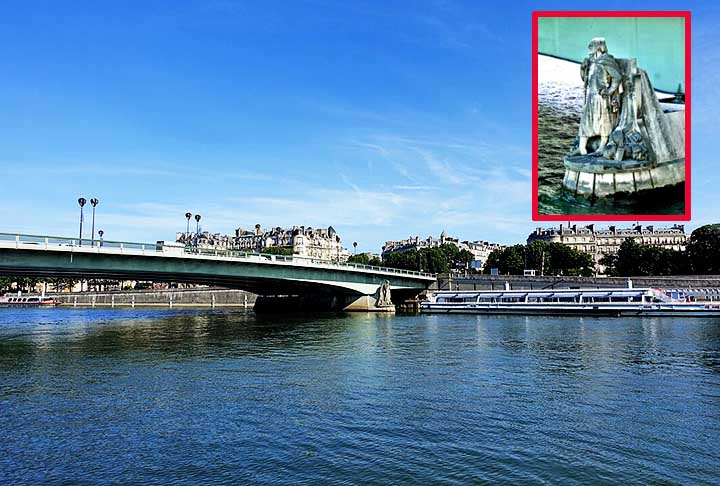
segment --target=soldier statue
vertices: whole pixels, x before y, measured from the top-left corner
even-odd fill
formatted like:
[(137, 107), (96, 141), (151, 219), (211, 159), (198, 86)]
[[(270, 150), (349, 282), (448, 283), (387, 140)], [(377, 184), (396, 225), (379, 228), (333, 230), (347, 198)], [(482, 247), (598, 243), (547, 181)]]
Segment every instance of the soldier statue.
[(592, 155), (601, 156), (611, 134), (616, 125), (621, 105), (621, 94), (619, 90), (622, 80), (622, 74), (620, 66), (614, 57), (608, 53), (605, 39), (598, 37), (591, 40), (588, 46), (589, 54), (581, 66), (581, 75), (585, 88), (585, 96), (579, 131), (579, 144), (570, 155), (586, 155), (588, 151), (588, 140), (593, 137), (599, 137), (599, 145)]

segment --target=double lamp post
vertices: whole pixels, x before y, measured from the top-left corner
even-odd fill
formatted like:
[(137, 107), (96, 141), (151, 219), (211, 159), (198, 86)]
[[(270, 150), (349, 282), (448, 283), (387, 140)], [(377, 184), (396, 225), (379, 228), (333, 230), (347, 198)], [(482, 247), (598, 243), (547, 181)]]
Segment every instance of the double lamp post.
[[(79, 245), (82, 246), (83, 234), (83, 222), (84, 220), (83, 209), (87, 201), (85, 198), (81, 197), (77, 200), (80, 207), (80, 220), (79, 241)], [(94, 246), (95, 228), (95, 213), (96, 207), (99, 203), (99, 198), (92, 198), (90, 201), (92, 208), (91, 246)], [(98, 233), (101, 239), (104, 233), (101, 229)]]

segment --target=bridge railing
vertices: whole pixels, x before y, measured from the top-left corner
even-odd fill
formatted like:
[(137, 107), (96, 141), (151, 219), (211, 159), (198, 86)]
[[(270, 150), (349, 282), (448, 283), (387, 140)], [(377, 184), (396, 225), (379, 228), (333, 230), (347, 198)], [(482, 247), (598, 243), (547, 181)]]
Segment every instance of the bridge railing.
[(228, 249), (215, 249), (164, 243), (160, 242), (153, 244), (148, 243), (126, 242), (97, 239), (56, 237), (52, 236), (16, 234), (12, 233), (0, 233), (0, 246), (7, 247), (25, 248), (30, 247), (41, 249), (64, 247), (75, 249), (91, 250), (100, 253), (138, 253), (144, 255), (156, 255), (211, 256), (247, 260), (263, 260), (271, 262), (281, 262), (296, 263), (317, 266), (348, 268), (403, 275), (435, 278), (433, 274), (393, 268), (374, 266), (292, 255), (279, 255)]

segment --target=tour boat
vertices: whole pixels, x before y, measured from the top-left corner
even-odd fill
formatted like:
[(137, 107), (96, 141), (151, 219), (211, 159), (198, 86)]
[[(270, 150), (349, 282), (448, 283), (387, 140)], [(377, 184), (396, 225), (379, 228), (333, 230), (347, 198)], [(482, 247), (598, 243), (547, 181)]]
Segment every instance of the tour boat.
[(669, 316), (720, 317), (720, 305), (713, 303), (692, 302), (681, 292), (664, 290), (655, 288), (614, 288), (606, 289), (518, 290), (484, 291), (441, 291), (429, 292), (426, 300), (420, 303), (420, 312), (429, 313), (500, 314), (527, 315), (573, 315), (592, 316), (596, 315), (621, 317), (626, 316)]
[(56, 298), (41, 296), (6, 295), (4, 296), (0, 296), (0, 307), (54, 307), (62, 304)]

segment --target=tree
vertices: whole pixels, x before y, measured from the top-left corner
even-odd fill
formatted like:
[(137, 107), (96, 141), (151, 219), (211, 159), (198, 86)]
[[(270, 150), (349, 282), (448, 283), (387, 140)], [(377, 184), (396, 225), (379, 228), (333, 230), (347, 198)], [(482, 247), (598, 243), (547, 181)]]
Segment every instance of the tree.
[(526, 249), (525, 245), (514, 245), (503, 249), (493, 250), (488, 257), (484, 271), (489, 274), (491, 268), (497, 268), (500, 274), (522, 274), (525, 267), (525, 261)]
[(534, 269), (539, 274), (544, 274), (547, 269), (547, 261), (548, 243), (541, 240), (534, 240), (525, 247), (525, 269)]
[(594, 273), (594, 261), (591, 255), (561, 243), (554, 242), (547, 245), (547, 249), (549, 257), (547, 267), (544, 273), (558, 275), (571, 275), (592, 276)]
[(421, 262), (419, 252), (415, 249), (402, 252), (393, 252), (386, 256), (382, 266), (393, 268), (411, 270), (417, 271), (420, 267)]
[(700, 227), (693, 231), (687, 245), (687, 251), (689, 264), (693, 273), (698, 274), (720, 274), (720, 224), (712, 224)]
[(2, 276), (4, 277), (0, 277), (0, 291), (5, 291), (10, 289), (14, 281), (15, 280), (11, 277), (6, 277)]
[(367, 265), (370, 259), (369, 255), (366, 253), (359, 253), (361, 254), (350, 255), (348, 259), (348, 263), (354, 263), (358, 264)]
[(367, 253), (359, 253), (361, 254), (351, 255), (348, 259), (348, 263), (353, 263), (365, 265), (376, 266), (382, 266), (382, 260), (376, 256), (372, 256)]
[(661, 276), (685, 274), (689, 272), (690, 266), (686, 253), (656, 246), (642, 245), (634, 239), (627, 238), (620, 246), (616, 255), (606, 254), (599, 262), (606, 267), (605, 273), (609, 276), (620, 276), (624, 277), (639, 276)]
[(577, 275), (590, 276), (595, 273), (594, 261), (591, 255), (560, 243), (548, 243), (540, 240), (536, 240), (527, 245), (515, 245), (491, 252), (485, 265), (484, 272), (489, 273), (491, 268), (498, 268), (500, 274), (523, 274), (523, 269), (535, 269), (539, 274), (552, 275)]
[(261, 250), (261, 253), (267, 254), (278, 255), (289, 255), (287, 256), (293, 255), (293, 250), (291, 247), (269, 246), (271, 247), (266, 247)]
[(447, 273), (449, 270), (449, 264), (446, 252), (440, 248), (424, 248), (419, 251), (421, 255), (425, 256), (423, 261), (425, 264), (420, 266), (418, 270), (431, 273)]
[(432, 273), (446, 273), (452, 268), (466, 268), (473, 259), (473, 254), (466, 250), (461, 250), (456, 246), (452, 244), (443, 244), (437, 247), (416, 249), (409, 250), (402, 252), (394, 252), (387, 255), (382, 263), (384, 267), (404, 269)]
[(621, 276), (618, 274), (617, 267), (618, 258), (617, 254), (611, 253), (604, 253), (602, 257), (599, 260), (599, 264), (604, 267), (604, 274), (607, 276)]

